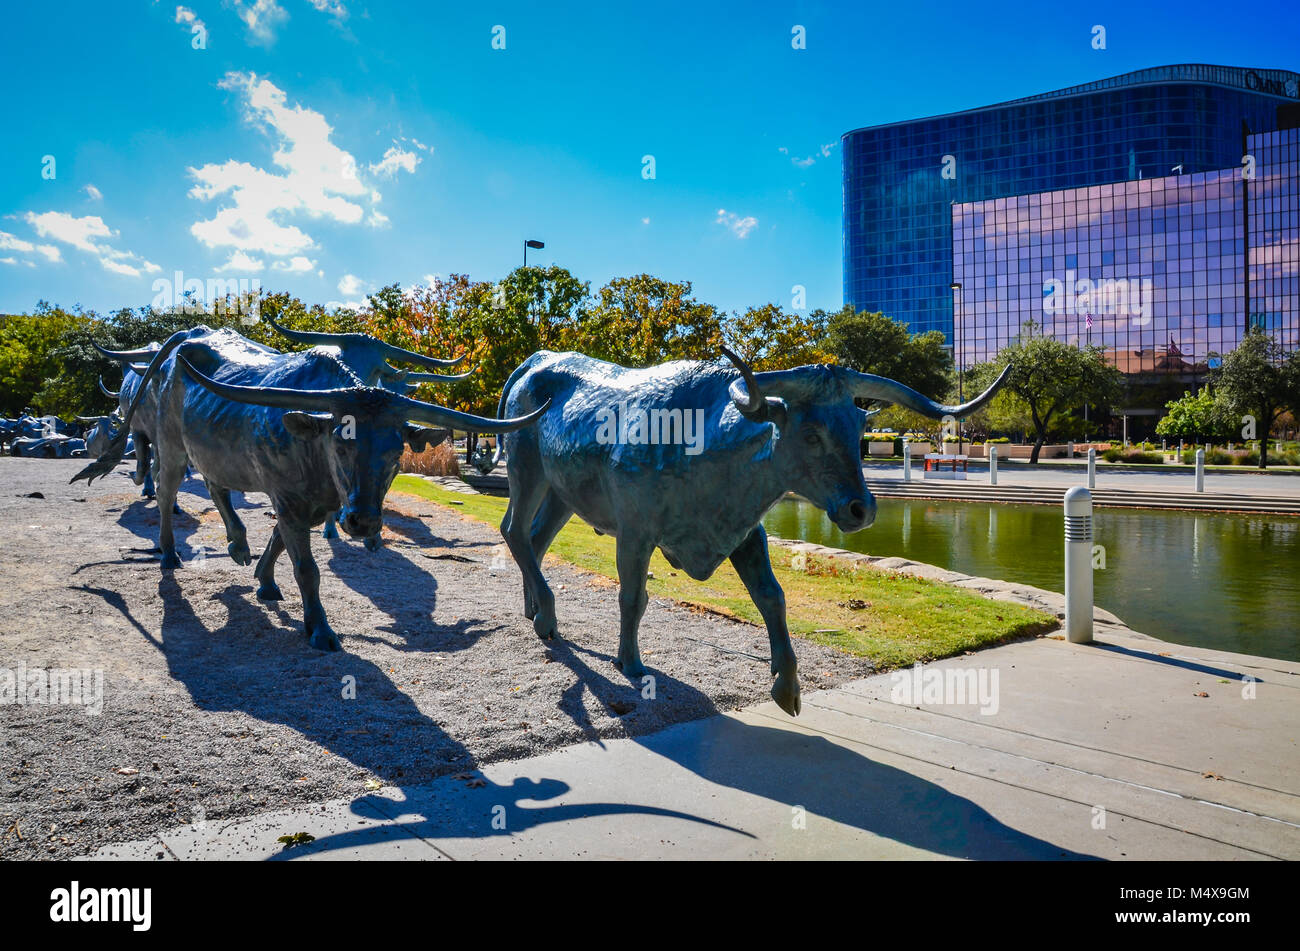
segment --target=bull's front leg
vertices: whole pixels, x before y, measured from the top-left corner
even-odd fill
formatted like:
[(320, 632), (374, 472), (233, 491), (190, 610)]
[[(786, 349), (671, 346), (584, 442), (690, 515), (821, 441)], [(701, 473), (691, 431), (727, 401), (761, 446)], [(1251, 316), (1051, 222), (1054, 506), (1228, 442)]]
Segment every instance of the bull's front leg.
[(255, 596), (260, 600), (273, 601), (283, 600), (283, 595), (274, 578), (275, 563), (285, 549), (278, 525), (273, 529), (271, 537), (255, 568), (255, 576), (260, 584)]
[(648, 602), (646, 587), (648, 569), (654, 545), (641, 539), (620, 535), (616, 544), (616, 562), (619, 579), (620, 635), (616, 664), (627, 677), (636, 679), (646, 674), (639, 652), (638, 637), (639, 625)]
[(325, 517), (325, 521), (322, 532), (322, 537), (328, 540), (337, 539), (339, 535), (337, 527), (337, 511), (329, 511)]
[(730, 556), (730, 560), (763, 618), (769, 634), (771, 657), (771, 670), (776, 678), (771, 691), (772, 698), (785, 712), (796, 717), (800, 711), (800, 687), (797, 676), (797, 663), (791, 642), (787, 623), (784, 593), (776, 579), (771, 566), (765, 529), (759, 524)]
[(228, 553), (234, 563), (247, 566), (251, 561), (251, 554), (247, 541), (246, 528), (236, 512), (231, 499), (230, 490), (209, 481), (208, 485), (209, 493), (225, 524), (228, 543)]
[(332, 651), (341, 650), (341, 644), (337, 636), (328, 624), (319, 595), (319, 571), (311, 551), (310, 540), (310, 530), (306, 525), (286, 523), (282, 514), (277, 523), (277, 531), (290, 558), (303, 603), (305, 628), (309, 643), (314, 649)]

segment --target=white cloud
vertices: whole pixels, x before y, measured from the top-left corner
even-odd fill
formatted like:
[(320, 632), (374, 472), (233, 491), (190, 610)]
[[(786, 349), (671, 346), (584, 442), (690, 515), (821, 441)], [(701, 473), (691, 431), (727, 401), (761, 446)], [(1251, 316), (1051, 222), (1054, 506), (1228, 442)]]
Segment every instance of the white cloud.
[(387, 226), (390, 222), (389, 218), (381, 212), (377, 210), (373, 210), (367, 220), (367, 224), (372, 227), (378, 228)]
[(269, 46), (274, 43), (276, 30), (288, 19), (288, 13), (274, 0), (254, 0), (250, 3), (243, 0), (225, 0), (226, 5), (232, 8), (248, 30), (250, 42), (258, 45)]
[(801, 158), (792, 156), (787, 147), (778, 147), (778, 151), (782, 154), (790, 157), (792, 164), (800, 168), (807, 168), (815, 164), (819, 157), (824, 158), (829, 157), (835, 147), (836, 143), (830, 143), (819, 146), (817, 150), (817, 154)]
[(104, 239), (116, 238), (119, 234), (111, 230), (99, 216), (75, 217), (67, 213), (50, 211), (40, 214), (28, 211), (23, 218), (32, 226), (39, 236), (62, 242), (97, 257), (102, 267), (111, 272), (136, 277), (142, 272), (155, 273), (161, 270), (159, 266), (132, 252), (112, 247)]
[(343, 3), (338, 0), (308, 0), (317, 11), (325, 13), (340, 20), (347, 18), (348, 12)]
[(202, 19), (200, 19), (194, 11), (187, 7), (178, 5), (175, 11), (174, 22), (189, 27), (191, 34), (196, 26), (205, 35), (207, 30), (206, 25)]
[(271, 266), (273, 270), (283, 271), (293, 273), (306, 272), (314, 269), (315, 263), (304, 256), (295, 256), (287, 262), (281, 261), (274, 262)]
[(380, 162), (370, 164), (369, 169), (371, 173), (392, 178), (400, 169), (413, 174), (421, 159), (413, 152), (404, 150), (399, 146), (395, 144), (385, 152)]
[(719, 209), (715, 223), (723, 225), (733, 232), (738, 239), (744, 239), (758, 224), (758, 220), (751, 216), (742, 217), (723, 209)]
[(101, 191), (94, 184), (89, 184), (85, 186), (84, 190), (90, 199), (97, 201), (102, 200), (103, 196)]
[(20, 260), (10, 256), (6, 257), (0, 258), (0, 264), (3, 264), (15, 266), (23, 265), (29, 267), (35, 267), (34, 262), (27, 260)]
[(236, 250), (224, 266), (224, 270), (230, 270), (246, 272), (256, 272), (265, 269), (265, 261), (253, 258), (241, 250)]
[[(6, 232), (0, 231), (0, 250), (17, 251), (26, 254), (40, 253), (48, 260), (53, 263), (61, 261), (61, 251), (53, 245), (38, 245), (15, 236)], [(33, 262), (23, 261), (31, 266), (35, 266)], [(14, 259), (10, 258), (8, 263), (16, 263)]]
[(338, 283), (337, 287), (340, 293), (346, 296), (353, 296), (358, 294), (364, 289), (364, 283), (357, 276), (350, 274), (345, 274)]
[(643, 217), (640, 222), (644, 225), (649, 225), (652, 220), (648, 217)]
[(321, 114), (300, 105), (288, 106), (285, 93), (271, 82), (251, 74), (231, 72), (221, 82), (219, 87), (238, 91), (245, 100), (248, 121), (270, 130), (279, 140), (271, 161), (285, 171), (281, 174), (232, 159), (190, 170), (197, 183), (188, 194), (203, 201), (229, 195), (230, 203), (210, 219), (192, 224), (191, 233), (208, 248), (226, 247), (281, 257), (296, 255), (315, 245), (314, 240), (297, 226), (283, 222), (283, 218), (296, 212), (353, 225), (362, 222), (366, 213), (360, 201), (378, 202), (380, 193), (361, 182), (355, 157), (331, 141), (332, 129)]

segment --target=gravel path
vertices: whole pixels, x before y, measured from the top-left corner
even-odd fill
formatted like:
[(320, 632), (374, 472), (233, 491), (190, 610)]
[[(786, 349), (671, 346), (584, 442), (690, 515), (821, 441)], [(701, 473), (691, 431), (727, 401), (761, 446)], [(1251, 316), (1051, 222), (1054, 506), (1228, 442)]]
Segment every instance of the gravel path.
[[(565, 642), (546, 646), (523, 617), (520, 579), (495, 530), (411, 495), (389, 496), (384, 548), (371, 554), (355, 541), (314, 539), (325, 607), (345, 651), (327, 655), (308, 649), (302, 631), (301, 605), (286, 558), (277, 575), (287, 599), (273, 606), (255, 600), (252, 568), (235, 566), (225, 554), (224, 528), (199, 479), (186, 483), (175, 528), (184, 568), (164, 575), (156, 564), (157, 507), (139, 497), (124, 468), (91, 486), (67, 484), (81, 460), (0, 459), (0, 669), (87, 668), (104, 671), (103, 713), (72, 705), (0, 703), (0, 858), (68, 858), (198, 819), (218, 820), (355, 794), (383, 785), (404, 786), (592, 739), (635, 735), (767, 699), (770, 682), (767, 647), (764, 630), (652, 598), (640, 631), (643, 656), (656, 681), (652, 700), (613, 666), (619, 616), (614, 583), (547, 560)], [(869, 674), (869, 663), (802, 640), (796, 644), (805, 692)], [(273, 523), (265, 497), (234, 494), (255, 555), (264, 546)]]

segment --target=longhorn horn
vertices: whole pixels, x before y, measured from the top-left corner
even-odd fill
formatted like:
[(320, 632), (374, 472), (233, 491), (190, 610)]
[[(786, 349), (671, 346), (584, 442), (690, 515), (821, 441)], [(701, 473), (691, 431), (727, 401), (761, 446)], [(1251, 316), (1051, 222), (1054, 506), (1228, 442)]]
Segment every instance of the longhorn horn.
[(338, 334), (314, 331), (304, 331), (292, 330), (278, 323), (268, 316), (262, 318), (274, 329), (283, 336), (294, 342), (311, 345), (341, 346), (347, 342), (347, 338), (364, 337), (387, 358), (422, 365), (432, 369), (447, 368), (455, 366), (465, 359), (464, 355), (454, 360), (442, 360), (420, 354), (394, 346), (367, 334)]
[(103, 356), (125, 363), (131, 363), (143, 360), (147, 362), (159, 351), (147, 348), (135, 350), (111, 351), (101, 346), (91, 339), (92, 346)]
[(399, 371), (396, 377), (387, 377), (394, 382), (412, 386), (424, 383), (447, 383), (461, 381), (467, 379), (478, 369), (479, 365), (477, 364), (465, 372), (458, 374), (440, 374), (421, 372)]
[(977, 410), (989, 402), (1006, 381), (1011, 369), (1009, 364), (989, 388), (973, 400), (959, 405), (946, 405), (938, 404), (916, 391), (896, 381), (871, 374), (849, 371), (853, 395), (858, 398), (897, 404), (926, 416), (937, 419), (946, 416), (961, 418)]
[(340, 342), (338, 338), (346, 335), (312, 331), (301, 331), (291, 329), (280, 324), (268, 316), (262, 316), (263, 320), (282, 336), (294, 342), (311, 345), (327, 345), (338, 346)]
[(387, 412), (403, 411), (407, 420), (481, 432), (510, 432), (531, 424), (549, 408), (550, 400), (533, 413), (511, 419), (497, 419), (462, 413), (373, 387), (350, 387), (321, 390), (304, 390), (292, 388), (245, 386), (219, 382), (208, 377), (194, 367), (181, 353), (176, 357), (187, 374), (206, 389), (223, 398), (242, 403), (294, 410), (338, 412), (356, 408), (361, 400), (374, 400)]
[(103, 394), (113, 399), (120, 399), (120, 391), (115, 392), (109, 389), (104, 383), (102, 376), (98, 378), (99, 388)]
[(416, 364), (431, 369), (443, 369), (457, 366), (467, 358), (468, 354), (463, 354), (459, 357), (451, 360), (446, 360), (430, 357), (386, 343), (377, 339), (375, 341), (387, 359)]
[(148, 370), (149, 364), (145, 363), (129, 363), (129, 369), (137, 374), (142, 376)]
[(743, 379), (733, 381), (728, 388), (729, 395), (739, 412), (747, 419), (754, 422), (775, 422), (773, 410), (784, 411), (785, 403), (778, 398), (764, 397), (754, 374), (749, 365), (724, 345), (721, 352), (737, 367)]

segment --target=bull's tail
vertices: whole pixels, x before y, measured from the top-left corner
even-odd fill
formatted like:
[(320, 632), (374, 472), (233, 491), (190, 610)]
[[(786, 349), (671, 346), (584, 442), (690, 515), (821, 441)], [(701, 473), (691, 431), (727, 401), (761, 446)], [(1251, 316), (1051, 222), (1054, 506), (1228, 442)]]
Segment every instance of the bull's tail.
[[(526, 360), (512, 372), (503, 386), (498, 406), (497, 419), (505, 419), (505, 405), (509, 394), (514, 385), (518, 380), (528, 369), (529, 361)], [(497, 435), (492, 461), (494, 467), (500, 464), (504, 454), (504, 443), (503, 434)]]
[(150, 381), (156, 376), (161, 365), (173, 351), (188, 339), (188, 331), (178, 331), (153, 355), (123, 419), (122, 425), (99, 458), (74, 475), (69, 483), (85, 478), (89, 485), (95, 478), (107, 475), (121, 462), (126, 450), (127, 439), (130, 435), (130, 421), (139, 404), (144, 397)]

